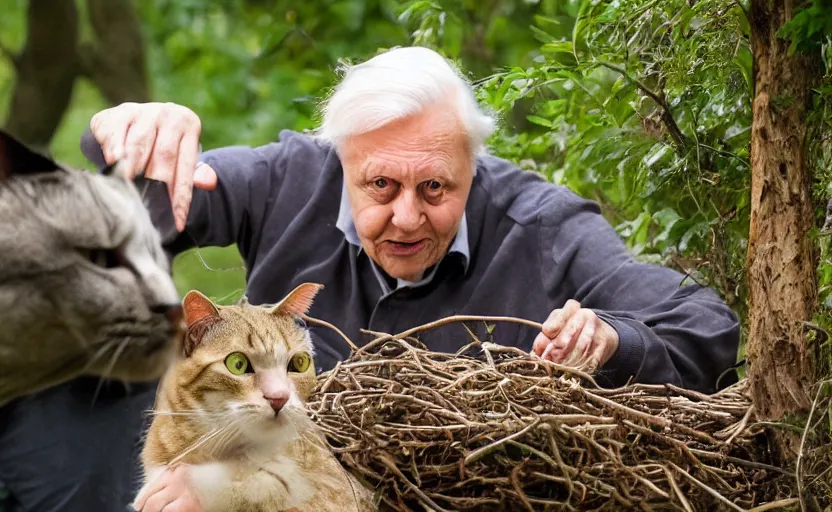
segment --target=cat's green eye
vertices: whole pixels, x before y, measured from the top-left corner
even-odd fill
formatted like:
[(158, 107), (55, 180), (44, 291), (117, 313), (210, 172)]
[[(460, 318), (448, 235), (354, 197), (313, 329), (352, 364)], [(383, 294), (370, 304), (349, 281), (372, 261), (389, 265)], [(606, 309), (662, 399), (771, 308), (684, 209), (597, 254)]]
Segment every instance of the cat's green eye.
[(304, 353), (299, 353), (294, 356), (293, 357), (290, 362), (289, 369), (291, 371), (302, 373), (306, 371), (309, 367), (312, 361), (311, 357), (308, 353), (302, 352)]
[(225, 360), (225, 365), (230, 372), (235, 375), (242, 375), (249, 369), (250, 363), (247, 357), (242, 352), (235, 352), (228, 355)]

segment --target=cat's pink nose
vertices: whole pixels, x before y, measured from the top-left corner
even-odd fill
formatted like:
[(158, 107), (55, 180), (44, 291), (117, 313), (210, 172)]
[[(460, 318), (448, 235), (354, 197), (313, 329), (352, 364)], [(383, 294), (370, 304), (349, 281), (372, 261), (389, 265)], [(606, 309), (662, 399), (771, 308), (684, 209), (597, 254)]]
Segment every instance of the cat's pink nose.
[(273, 409), (276, 413), (280, 411), (285, 405), (288, 401), (289, 398), (288, 393), (280, 393), (270, 397), (265, 397), (268, 401)]

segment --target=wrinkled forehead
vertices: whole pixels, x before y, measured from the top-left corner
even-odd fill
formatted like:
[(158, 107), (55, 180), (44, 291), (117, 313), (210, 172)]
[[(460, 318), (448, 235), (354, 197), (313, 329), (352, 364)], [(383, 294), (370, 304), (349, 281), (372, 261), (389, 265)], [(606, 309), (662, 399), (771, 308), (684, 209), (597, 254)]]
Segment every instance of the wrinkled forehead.
[(412, 172), (423, 168), (432, 169), (446, 169), (451, 172), (461, 172), (470, 171), (473, 158), (469, 138), (462, 124), (452, 109), (429, 108), (419, 113), (397, 119), (371, 131), (347, 137), (342, 142), (339, 148), (339, 152), (348, 172), (366, 172), (367, 168), (384, 167)]

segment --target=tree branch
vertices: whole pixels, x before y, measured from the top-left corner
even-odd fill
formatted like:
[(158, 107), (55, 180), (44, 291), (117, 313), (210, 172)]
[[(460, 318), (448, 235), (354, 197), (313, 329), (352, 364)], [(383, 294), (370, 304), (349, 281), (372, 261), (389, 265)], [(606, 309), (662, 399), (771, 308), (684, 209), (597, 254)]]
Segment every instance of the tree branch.
[(109, 103), (117, 104), (129, 101), (144, 102), (150, 99), (140, 23), (129, 0), (88, 0), (90, 20), (96, 35), (97, 45), (89, 43), (81, 45), (78, 51), (81, 70), (100, 90)]
[(703, 143), (699, 143), (699, 146), (707, 149), (717, 153), (724, 156), (733, 158), (737, 160), (750, 168), (750, 161), (741, 157), (738, 155), (729, 151), (722, 150), (709, 145)]
[(832, 198), (830, 198), (827, 203), (826, 210), (825, 221), (821, 231), (825, 232), (832, 231)]
[(669, 106), (663, 92), (660, 94), (655, 92), (651, 89), (643, 82), (629, 73), (625, 68), (605, 61), (597, 60), (596, 62), (600, 65), (621, 74), (628, 80), (633, 83), (649, 97), (662, 108), (661, 118), (671, 136), (679, 149), (683, 150), (687, 147), (687, 142), (686, 138), (673, 117)]
[[(29, 2), (27, 10), (27, 36), (23, 48), (16, 57), (16, 78), (7, 116), (5, 129), (33, 148), (43, 151), (47, 148), (70, 103), (77, 72), (76, 46), (78, 38), (78, 19), (76, 3), (63, 0), (40, 0)], [(7, 49), (3, 49), (3, 54), (12, 55)]]

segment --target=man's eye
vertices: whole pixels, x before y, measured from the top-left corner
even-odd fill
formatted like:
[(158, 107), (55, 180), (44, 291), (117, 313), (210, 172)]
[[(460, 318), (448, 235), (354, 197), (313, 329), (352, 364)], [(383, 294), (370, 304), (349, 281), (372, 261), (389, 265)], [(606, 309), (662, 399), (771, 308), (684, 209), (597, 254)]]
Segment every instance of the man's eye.
[(374, 181), (374, 186), (377, 188), (385, 188), (388, 184), (387, 180), (383, 178), (379, 178)]
[(438, 190), (443, 186), (437, 181), (434, 180), (430, 181), (428, 185), (429, 189), (434, 190)]

